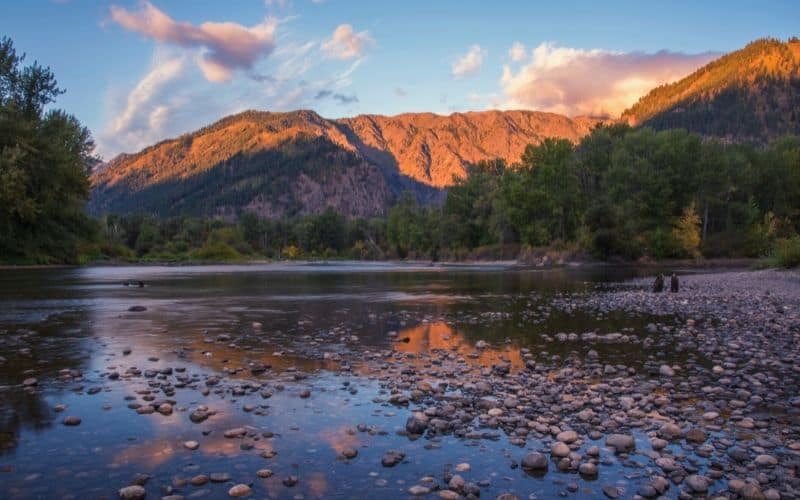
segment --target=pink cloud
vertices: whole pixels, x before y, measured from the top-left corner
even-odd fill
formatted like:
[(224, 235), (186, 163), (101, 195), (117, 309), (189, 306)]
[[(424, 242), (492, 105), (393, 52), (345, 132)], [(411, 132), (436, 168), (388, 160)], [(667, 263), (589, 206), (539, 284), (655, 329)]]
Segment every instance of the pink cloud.
[(205, 22), (198, 26), (185, 22), (176, 21), (145, 0), (138, 11), (130, 11), (118, 6), (111, 6), (111, 16), (114, 21), (128, 31), (136, 32), (158, 41), (186, 48), (200, 48), (204, 50), (196, 61), (207, 80), (218, 83), (230, 81), (235, 70), (250, 70), (259, 58), (269, 55), (275, 49), (275, 32), (278, 22), (272, 18), (267, 18), (260, 24), (248, 27), (232, 22)]
[(707, 53), (694, 55), (663, 51), (652, 53), (633, 52), (629, 53), (611, 52), (597, 49), (589, 50), (560, 47), (550, 43), (543, 43), (534, 49), (529, 59), (516, 68), (504, 66), (501, 82), (504, 96), (503, 107), (542, 110), (568, 115), (618, 116), (625, 109), (654, 87), (680, 79), (705, 64), (716, 58), (716, 54)]

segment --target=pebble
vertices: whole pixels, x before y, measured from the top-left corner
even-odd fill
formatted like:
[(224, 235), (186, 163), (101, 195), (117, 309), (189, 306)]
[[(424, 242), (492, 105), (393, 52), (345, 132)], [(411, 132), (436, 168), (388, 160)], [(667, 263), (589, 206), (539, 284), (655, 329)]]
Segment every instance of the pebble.
[(184, 447), (190, 450), (197, 450), (199, 447), (199, 443), (196, 441), (191, 440), (189, 441), (184, 442)]
[(138, 485), (131, 485), (118, 490), (118, 495), (120, 499), (125, 500), (141, 500), (145, 498), (146, 494), (146, 490), (142, 486)]
[(232, 497), (244, 497), (250, 495), (252, 491), (251, 487), (245, 484), (238, 484), (231, 487), (228, 491), (228, 495)]
[(82, 421), (80, 417), (74, 416), (68, 416), (63, 419), (63, 425), (68, 426), (76, 426), (80, 425)]

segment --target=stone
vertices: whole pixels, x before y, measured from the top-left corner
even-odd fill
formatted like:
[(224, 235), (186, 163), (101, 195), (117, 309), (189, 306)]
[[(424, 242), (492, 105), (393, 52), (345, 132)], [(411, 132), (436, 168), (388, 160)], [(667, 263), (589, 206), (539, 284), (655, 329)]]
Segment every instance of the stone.
[(385, 454), (382, 458), (381, 462), (384, 467), (393, 467), (399, 463), (405, 458), (405, 454), (401, 452), (395, 450), (391, 450)]
[(292, 487), (296, 485), (298, 483), (299, 479), (295, 475), (291, 475), (286, 477), (282, 480), (282, 484), (287, 487)]
[(145, 498), (146, 494), (144, 487), (137, 485), (132, 485), (120, 489), (118, 492), (119, 498), (123, 500), (141, 500)]
[(564, 431), (559, 433), (555, 438), (559, 441), (568, 444), (570, 444), (578, 440), (578, 435), (575, 431), (570, 430)]
[(522, 460), (522, 468), (537, 471), (548, 470), (549, 462), (546, 456), (541, 453), (537, 452), (532, 452), (525, 456)]
[(597, 475), (598, 471), (597, 467), (594, 463), (590, 462), (585, 462), (580, 464), (579, 469), (579, 473), (585, 476), (593, 477)]
[(661, 365), (659, 369), (659, 374), (666, 377), (673, 377), (675, 374), (675, 372), (670, 366), (666, 365)]
[(68, 426), (76, 426), (80, 425), (82, 421), (79, 417), (75, 416), (67, 416), (62, 420), (63, 425)]
[(562, 458), (568, 456), (570, 452), (570, 448), (565, 443), (561, 442), (555, 442), (551, 447), (551, 454), (555, 457)]
[(629, 435), (621, 434), (610, 434), (606, 439), (606, 445), (615, 449), (616, 452), (619, 453), (631, 451), (635, 449), (635, 441), (633, 437)]
[(406, 430), (409, 434), (414, 434), (416, 435), (423, 434), (427, 428), (428, 424), (428, 420), (427, 416), (423, 413), (419, 412), (415, 412), (408, 419), (405, 426)]
[(244, 437), (247, 433), (247, 429), (239, 427), (241, 428), (235, 428), (224, 431), (223, 435), (226, 438), (239, 438)]
[(354, 448), (351, 447), (347, 447), (342, 450), (341, 454), (344, 458), (348, 459), (352, 459), (356, 457), (358, 455), (358, 451)]
[(196, 441), (191, 440), (189, 441), (184, 442), (184, 447), (190, 450), (197, 450), (199, 447), (199, 443)]
[(683, 432), (679, 426), (673, 423), (667, 422), (659, 429), (658, 436), (668, 441), (674, 440), (680, 438), (683, 434)]
[(238, 484), (231, 487), (228, 491), (228, 495), (232, 497), (244, 497), (249, 495), (253, 492), (249, 485), (243, 484)]
[(260, 478), (268, 478), (273, 476), (273, 471), (269, 469), (261, 469), (256, 472), (256, 475)]
[(408, 489), (408, 493), (412, 495), (413, 496), (421, 496), (429, 494), (431, 490), (427, 487), (419, 485), (414, 485), (416, 486), (413, 486)]
[(693, 474), (688, 476), (685, 480), (686, 484), (693, 492), (698, 493), (703, 493), (707, 492), (710, 484), (710, 479), (704, 476), (700, 475)]
[(778, 464), (778, 460), (773, 456), (765, 454), (761, 454), (756, 457), (754, 461), (758, 466), (765, 467), (772, 467)]

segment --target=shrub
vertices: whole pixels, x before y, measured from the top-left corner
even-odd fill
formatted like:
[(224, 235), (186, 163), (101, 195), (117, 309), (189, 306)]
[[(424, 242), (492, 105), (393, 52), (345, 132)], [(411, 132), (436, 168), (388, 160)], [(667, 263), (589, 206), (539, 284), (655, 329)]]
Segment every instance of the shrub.
[(789, 238), (784, 238), (776, 240), (773, 251), (773, 258), (776, 265), (785, 268), (792, 268), (800, 265), (800, 236), (796, 236)]

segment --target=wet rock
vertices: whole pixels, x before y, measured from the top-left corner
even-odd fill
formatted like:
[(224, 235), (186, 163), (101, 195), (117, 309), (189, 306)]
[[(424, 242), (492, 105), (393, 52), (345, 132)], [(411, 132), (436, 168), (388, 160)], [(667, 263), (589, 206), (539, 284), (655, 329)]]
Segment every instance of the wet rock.
[(352, 459), (356, 457), (358, 455), (358, 451), (354, 448), (350, 447), (345, 447), (341, 452), (341, 454), (344, 458), (348, 459)]
[(224, 431), (223, 436), (230, 439), (244, 437), (247, 433), (247, 429), (240, 427), (239, 428), (235, 428)]
[(593, 477), (598, 475), (598, 471), (597, 466), (591, 462), (585, 462), (580, 464), (579, 469), (579, 473), (585, 476)]
[(143, 312), (147, 310), (147, 308), (143, 306), (132, 306), (128, 308), (129, 313), (130, 312)]
[(601, 488), (606, 497), (613, 499), (617, 498), (621, 495), (621, 491), (618, 487), (611, 485), (606, 485)]
[(522, 467), (529, 470), (536, 471), (543, 471), (548, 469), (549, 462), (546, 456), (541, 453), (537, 452), (532, 452), (525, 456), (522, 460)]
[(399, 463), (405, 458), (405, 454), (401, 452), (395, 450), (391, 450), (382, 457), (381, 463), (385, 467), (393, 467)]
[(761, 467), (772, 467), (778, 464), (778, 460), (773, 456), (765, 454), (757, 455), (754, 461), (755, 464)]
[(142, 486), (138, 485), (131, 485), (118, 490), (118, 495), (120, 499), (125, 500), (140, 500), (144, 499), (146, 495), (146, 491)]
[(260, 478), (268, 478), (273, 476), (273, 471), (270, 469), (261, 469), (256, 472), (256, 475)]
[(172, 405), (168, 403), (162, 403), (164, 404), (159, 405), (157, 411), (163, 415), (167, 416), (172, 414), (173, 410)]
[(238, 484), (231, 487), (228, 491), (228, 495), (232, 497), (244, 497), (249, 495), (253, 492), (249, 485), (243, 484)]
[(668, 441), (671, 441), (680, 438), (683, 434), (682, 429), (677, 425), (669, 422), (662, 425), (658, 432), (659, 437)]
[(292, 487), (296, 485), (298, 483), (299, 479), (295, 475), (291, 475), (286, 477), (282, 480), (282, 484), (287, 487)]
[(578, 440), (578, 435), (575, 431), (570, 430), (564, 431), (559, 433), (555, 438), (559, 441), (568, 444), (570, 444)]
[(35, 378), (31, 377), (23, 380), (22, 385), (24, 387), (32, 387), (38, 385), (38, 380)]
[(197, 450), (199, 447), (199, 443), (196, 441), (191, 440), (189, 441), (184, 442), (184, 447), (190, 450)]
[(695, 443), (700, 444), (704, 443), (707, 439), (707, 433), (701, 429), (697, 428), (692, 428), (687, 432), (685, 437), (687, 441)]
[(204, 475), (200, 474), (202, 475), (197, 475), (193, 477), (189, 480), (190, 484), (194, 486), (200, 486), (204, 485), (208, 483), (210, 479), (207, 475)]
[(419, 485), (414, 485), (416, 486), (413, 486), (408, 489), (408, 493), (412, 495), (413, 496), (423, 496), (429, 494), (431, 490), (427, 487)]
[(428, 426), (428, 417), (424, 413), (420, 412), (415, 412), (408, 419), (405, 426), (406, 430), (409, 434), (415, 434), (419, 435), (424, 433)]
[(75, 416), (67, 416), (62, 420), (63, 425), (68, 426), (76, 426), (80, 425), (82, 421), (79, 417)]
[(705, 476), (693, 474), (688, 476), (685, 481), (687, 485), (693, 492), (698, 493), (703, 493), (707, 492), (711, 482), (711, 480)]
[(213, 473), (209, 475), (209, 478), (212, 483), (224, 483), (230, 481), (231, 477), (230, 474), (226, 473)]
[(570, 452), (570, 448), (565, 443), (559, 442), (555, 442), (551, 447), (551, 453), (554, 457), (561, 458), (568, 456)]
[(610, 434), (606, 439), (606, 446), (614, 448), (617, 453), (629, 452), (635, 449), (635, 441), (633, 437), (629, 435), (621, 434)]

